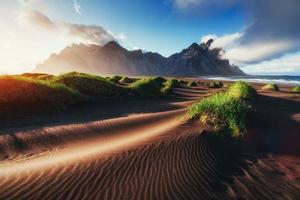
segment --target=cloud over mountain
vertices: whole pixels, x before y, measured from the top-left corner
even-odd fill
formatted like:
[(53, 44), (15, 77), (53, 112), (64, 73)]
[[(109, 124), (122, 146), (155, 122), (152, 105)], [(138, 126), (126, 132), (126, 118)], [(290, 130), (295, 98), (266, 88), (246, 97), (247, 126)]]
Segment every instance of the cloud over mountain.
[(278, 0), (267, 0), (263, 1), (259, 0), (249, 0), (245, 1), (229, 0), (222, 1), (216, 0), (173, 0), (174, 5), (180, 10), (183, 9), (199, 9), (198, 15), (202, 13), (200, 12), (203, 8), (220, 9), (226, 9), (235, 6), (241, 6), (244, 12), (246, 21), (247, 23), (244, 29), (239, 33), (235, 33), (231, 35), (217, 36), (212, 34), (204, 37), (207, 40), (209, 36), (215, 40), (214, 45), (224, 47), (227, 51), (226, 56), (232, 60), (234, 60), (239, 63), (250, 64), (256, 63), (283, 55), (289, 52), (297, 52), (300, 48), (300, 0), (288, 0), (284, 1)]
[(32, 10), (22, 10), (19, 15), (19, 20), (23, 23), (27, 23), (36, 27), (43, 29), (47, 31), (51, 30), (56, 32), (56, 33), (69, 38), (73, 38), (76, 43), (76, 41), (80, 42), (92, 44), (103, 45), (109, 41), (113, 40), (117, 41), (122, 40), (126, 37), (122, 34), (119, 36), (114, 35), (112, 32), (108, 31), (102, 26), (90, 25), (76, 24), (65, 22), (61, 22), (55, 21), (51, 19), (42, 13), (38, 11)]

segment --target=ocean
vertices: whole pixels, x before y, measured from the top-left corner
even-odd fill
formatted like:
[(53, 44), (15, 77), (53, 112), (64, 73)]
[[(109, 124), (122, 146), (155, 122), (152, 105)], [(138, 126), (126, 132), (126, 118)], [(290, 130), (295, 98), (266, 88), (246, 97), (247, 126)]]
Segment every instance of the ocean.
[(206, 76), (198, 77), (202, 79), (213, 80), (220, 80), (237, 81), (241, 80), (246, 82), (261, 83), (272, 83), (288, 85), (294, 86), (292, 85), (299, 85), (300, 87), (300, 76), (273, 76), (255, 75), (252, 75), (248, 76), (235, 76), (231, 77), (213, 76)]

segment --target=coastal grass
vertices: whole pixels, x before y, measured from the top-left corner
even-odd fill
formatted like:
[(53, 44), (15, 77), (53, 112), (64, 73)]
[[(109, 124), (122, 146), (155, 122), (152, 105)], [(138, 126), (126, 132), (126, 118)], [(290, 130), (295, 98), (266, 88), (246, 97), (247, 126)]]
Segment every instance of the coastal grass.
[(130, 78), (125, 76), (121, 78), (119, 82), (122, 83), (126, 84), (130, 84), (136, 81), (138, 79)]
[(166, 82), (166, 79), (159, 77), (149, 77), (147, 78), (143, 78), (136, 81), (130, 84), (129, 88), (138, 96), (143, 97), (158, 97), (162, 96), (162, 89), (164, 86), (164, 82)]
[(257, 93), (255, 89), (253, 88), (248, 84), (242, 81), (239, 81), (229, 86), (227, 93), (232, 96), (239, 99), (252, 99), (256, 97)]
[[(166, 79), (159, 77), (152, 77), (137, 79), (117, 76), (104, 78), (99, 76), (76, 72), (72, 72), (56, 76), (47, 74), (42, 74), (28, 73), (20, 75), (14, 75), (0, 76), (0, 115), (11, 113), (11, 114), (22, 113), (42, 113), (43, 111), (47, 111), (63, 110), (69, 106), (83, 102), (87, 102), (91, 100), (99, 100), (112, 99), (116, 100), (138, 98), (157, 98), (171, 96), (172, 94), (173, 88), (179, 86), (179, 81), (175, 79)], [(116, 84), (123, 79), (128, 82), (133, 82), (126, 86)]]
[(197, 82), (193, 81), (189, 82), (188, 85), (189, 87), (193, 87), (197, 86)]
[(42, 73), (22, 73), (24, 74), (20, 75), (20, 77), (24, 77), (40, 80), (50, 80), (55, 76), (53, 75)]
[(188, 82), (184, 80), (179, 80), (179, 83), (182, 84), (187, 84)]
[(120, 76), (114, 76), (110, 77), (107, 77), (106, 79), (116, 84), (120, 82), (119, 81), (123, 78)]
[(78, 92), (78, 91), (68, 87), (64, 84), (41, 80), (26, 77), (22, 76), (0, 76), (0, 100), (1, 110), (19, 110), (28, 109), (35, 110), (64, 109), (66, 106), (80, 102), (85, 100), (86, 98)]
[(208, 83), (208, 87), (211, 88), (216, 88), (214, 89), (218, 88), (222, 88), (223, 87), (223, 83), (219, 81), (215, 82), (212, 82)]
[[(76, 72), (70, 72), (72, 73), (63, 74), (56, 77), (51, 80), (52, 83), (60, 83), (65, 85), (73, 89), (78, 91), (82, 94), (87, 95), (91, 97), (96, 97), (96, 98), (100, 97), (105, 98), (120, 98), (125, 95), (126, 89), (116, 85), (114, 82), (109, 79), (105, 78), (99, 76)], [(116, 80), (120, 77), (114, 77), (114, 80)]]
[(279, 87), (275, 84), (269, 83), (267, 84), (260, 89), (264, 90), (279, 91)]
[(296, 93), (300, 93), (300, 87), (298, 86), (296, 86), (292, 88), (291, 91), (291, 92)]
[(161, 91), (162, 95), (166, 96), (171, 94), (173, 90), (173, 88), (178, 87), (180, 84), (178, 80), (176, 79), (169, 79), (163, 83), (163, 88), (162, 86)]
[(218, 133), (226, 130), (230, 133), (232, 137), (239, 137), (243, 135), (246, 131), (246, 127), (247, 115), (251, 108), (251, 106), (247, 100), (255, 97), (256, 91), (254, 94), (253, 88), (247, 84), (243, 82), (237, 82), (230, 87), (227, 92), (221, 92), (206, 98), (195, 104), (191, 106), (188, 110), (187, 115), (188, 119), (194, 119), (198, 120), (205, 125), (213, 127), (214, 131)]

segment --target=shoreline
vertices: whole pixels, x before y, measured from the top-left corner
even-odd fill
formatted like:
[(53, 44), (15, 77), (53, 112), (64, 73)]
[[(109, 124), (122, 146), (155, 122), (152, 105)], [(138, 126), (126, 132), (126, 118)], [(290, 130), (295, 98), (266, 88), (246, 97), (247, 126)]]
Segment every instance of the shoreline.
[(245, 76), (228, 76), (230, 77), (224, 76), (200, 76), (196, 78), (201, 80), (216, 81), (244, 81), (249, 83), (253, 83), (262, 84), (270, 83), (287, 86), (300, 86), (300, 76), (272, 76), (252, 75), (249, 75)]

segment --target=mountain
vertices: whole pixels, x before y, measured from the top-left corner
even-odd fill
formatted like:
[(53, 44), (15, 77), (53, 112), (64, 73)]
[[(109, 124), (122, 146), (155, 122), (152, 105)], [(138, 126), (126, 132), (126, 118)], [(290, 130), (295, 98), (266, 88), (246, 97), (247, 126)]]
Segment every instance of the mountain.
[(71, 46), (67, 47), (57, 54), (53, 54), (46, 60), (37, 66), (34, 72), (40, 72), (54, 74), (58, 74), (73, 71), (77, 71), (94, 74), (107, 75), (121, 75), (136, 76), (140, 75), (181, 76), (221, 75), (223, 76), (240, 75), (245, 75), (237, 66), (230, 65), (228, 60), (220, 59), (220, 53), (221, 49), (209, 49), (210, 46), (213, 41), (211, 40), (206, 43), (203, 43), (199, 45), (195, 43), (178, 53), (172, 55), (166, 58), (157, 53), (148, 52), (144, 53), (141, 50), (129, 51), (121, 46), (117, 42), (112, 41), (103, 46), (94, 45), (74, 44)]

